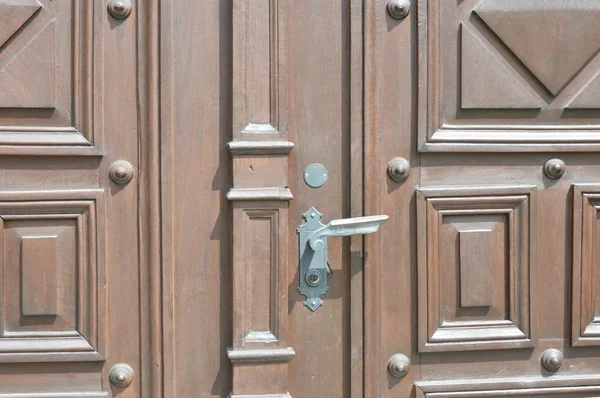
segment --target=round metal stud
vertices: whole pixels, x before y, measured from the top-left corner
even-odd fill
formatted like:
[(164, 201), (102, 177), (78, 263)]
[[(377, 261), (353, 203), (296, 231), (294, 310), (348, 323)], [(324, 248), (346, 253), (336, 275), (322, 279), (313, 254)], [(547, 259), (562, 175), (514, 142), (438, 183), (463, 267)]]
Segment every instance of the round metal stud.
[(564, 162), (560, 159), (550, 159), (545, 163), (544, 167), (544, 171), (546, 176), (551, 179), (559, 179), (564, 175), (566, 170), (566, 166)]
[(411, 5), (410, 0), (389, 0), (387, 7), (388, 14), (393, 18), (397, 20), (401, 20), (405, 18), (410, 13)]
[(120, 19), (124, 19), (128, 17), (131, 13), (132, 9), (132, 2), (129, 0), (110, 0), (107, 7), (109, 13), (113, 18)]
[(393, 377), (398, 378), (402, 378), (406, 376), (409, 372), (411, 368), (411, 362), (409, 358), (405, 355), (399, 353), (392, 356), (389, 361), (387, 366), (389, 372)]
[(401, 182), (407, 179), (410, 175), (411, 167), (409, 161), (404, 158), (398, 157), (393, 159), (388, 163), (387, 170), (389, 177), (393, 180), (397, 182)]
[(304, 172), (304, 179), (307, 185), (314, 188), (318, 188), (324, 185), (328, 178), (328, 172), (326, 168), (322, 165), (318, 163), (314, 163), (308, 166), (307, 166)]
[(124, 388), (131, 384), (133, 380), (134, 376), (134, 372), (131, 366), (123, 363), (119, 363), (114, 365), (109, 372), (109, 379), (111, 383), (120, 388)]
[(314, 269), (313, 270), (309, 270), (306, 274), (305, 278), (306, 282), (309, 286), (314, 287), (319, 286), (321, 282), (321, 275), (319, 271)]
[(547, 370), (551, 372), (555, 372), (559, 370), (562, 366), (564, 361), (564, 357), (562, 351), (555, 349), (548, 349), (543, 352), (541, 360), (542, 366)]
[(113, 182), (120, 185), (124, 185), (130, 182), (135, 174), (134, 167), (128, 162), (124, 160), (118, 160), (111, 165), (109, 169), (109, 175)]

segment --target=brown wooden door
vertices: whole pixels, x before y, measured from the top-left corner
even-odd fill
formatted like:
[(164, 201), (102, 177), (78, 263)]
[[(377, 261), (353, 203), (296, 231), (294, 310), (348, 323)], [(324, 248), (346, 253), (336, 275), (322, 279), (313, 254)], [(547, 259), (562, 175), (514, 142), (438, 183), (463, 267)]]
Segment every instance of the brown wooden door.
[[(147, 141), (155, 132), (148, 128), (147, 105), (149, 79), (138, 80), (138, 72), (143, 75), (147, 69), (145, 62), (138, 63), (138, 50), (144, 60), (146, 38), (138, 40), (138, 31), (148, 32), (147, 11), (139, 11), (129, 1), (122, 1), (123, 11), (132, 5), (135, 11), (122, 21), (109, 15), (108, 8), (116, 2), (93, 1), (0, 0), (0, 303), (0, 397), (130, 397), (151, 396), (155, 381), (152, 369), (143, 365), (155, 362), (150, 340), (150, 303), (148, 240), (151, 219), (148, 212)], [(109, 381), (109, 372), (117, 363), (129, 365), (113, 381), (129, 385), (122, 389)], [(117, 184), (109, 177), (111, 164), (121, 158), (130, 164), (113, 170)]]
[[(386, 378), (377, 396), (458, 397), (524, 396), (579, 397), (600, 395), (597, 374), (600, 366), (596, 325), (598, 295), (596, 270), (597, 220), (596, 210), (599, 186), (598, 129), (600, 50), (600, 3), (593, 1), (466, 0), (457, 2), (424, 0), (412, 2), (412, 16), (400, 22), (387, 21), (386, 31), (372, 39), (380, 44), (374, 67), (386, 79), (384, 88), (377, 91), (373, 110), (394, 118), (379, 117), (379, 143), (373, 191), (367, 191), (368, 211), (388, 213), (391, 217), (382, 234), (370, 239), (374, 253), (382, 315), (374, 329), (382, 337), (378, 367), (395, 352), (405, 353), (414, 365), (404, 380)], [(399, 184), (380, 178), (386, 162), (398, 155), (410, 159), (413, 166), (409, 179)]]
[[(593, 0), (431, 0), (393, 1), (411, 11), (403, 20), (390, 17), (387, 0), (184, 0), (160, 2), (160, 13), (144, 16), (160, 23), (160, 41), (139, 46), (156, 59), (156, 43), (160, 45), (160, 120), (142, 116), (152, 131), (160, 121), (161, 243), (139, 223), (141, 240), (162, 250), (146, 259), (156, 277), (156, 260), (162, 260), (164, 397), (306, 397), (600, 397), (600, 299), (598, 274), (600, 183), (600, 2)], [(155, 300), (149, 313), (135, 307), (151, 301), (128, 301), (116, 286), (143, 284), (144, 268), (119, 267), (126, 255), (136, 264), (136, 242), (125, 240), (137, 231), (127, 220), (136, 197), (135, 185), (117, 191), (106, 181), (106, 168), (117, 157), (137, 161), (135, 139), (126, 112), (134, 116), (134, 90), (126, 76), (133, 61), (128, 55), (130, 20), (102, 30), (104, 39), (93, 54), (104, 54), (102, 81), (90, 87), (106, 90), (100, 128), (102, 157), (71, 156), (82, 168), (66, 167), (65, 157), (8, 157), (0, 171), (7, 188), (24, 189), (38, 183), (49, 189), (104, 189), (105, 221), (101, 235), (107, 242), (107, 299), (119, 303), (118, 311), (107, 309), (106, 327), (127, 333), (160, 308)], [(311, 206), (323, 214), (322, 221), (383, 214), (390, 216), (378, 233), (328, 238), (327, 259), (333, 272), (322, 305), (313, 312), (298, 289), (301, 279), (298, 229)], [(113, 335), (104, 361), (85, 374), (94, 380), (114, 362), (136, 363), (138, 343)], [(328, 181), (317, 189), (305, 183), (306, 168), (315, 162), (325, 166)], [(410, 175), (399, 183), (388, 174), (388, 163), (399, 156), (411, 163)], [(412, 365), (403, 379), (392, 376), (387, 361), (401, 353)], [(142, 216), (151, 224), (157, 201), (143, 202)], [(158, 71), (141, 73), (140, 88)], [(153, 329), (141, 335), (157, 345)], [(157, 138), (153, 135), (145, 150), (151, 152)], [(150, 185), (140, 195), (157, 192)], [(396, 178), (408, 171), (394, 168)]]

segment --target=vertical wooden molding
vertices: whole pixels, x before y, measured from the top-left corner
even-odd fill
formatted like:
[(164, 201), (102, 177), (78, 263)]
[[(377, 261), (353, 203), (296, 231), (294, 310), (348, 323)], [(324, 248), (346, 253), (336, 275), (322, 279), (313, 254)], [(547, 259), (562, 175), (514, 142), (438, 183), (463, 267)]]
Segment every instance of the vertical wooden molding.
[[(363, 182), (364, 160), (364, 109), (363, 105), (364, 91), (364, 61), (363, 48), (364, 28), (363, 24), (364, 12), (364, 0), (351, 0), (350, 5), (350, 74), (349, 78), (350, 96), (350, 185), (348, 195), (350, 199), (350, 217), (364, 217), (364, 186)], [(351, 364), (350, 393), (350, 398), (361, 398), (365, 397), (364, 388), (364, 283), (362, 276), (364, 268), (364, 235), (352, 235), (350, 239), (350, 264), (351, 268), (350, 291), (350, 335), (353, 352)]]
[[(364, 164), (363, 184), (364, 196), (364, 214), (382, 214), (381, 177), (381, 135), (379, 134), (381, 117), (377, 103), (377, 90), (381, 77), (377, 62), (382, 53), (381, 48), (381, 35), (377, 32), (378, 22), (378, 16), (381, 10), (378, 6), (380, 2), (373, 0), (367, 0), (364, 4), (363, 32), (364, 56), (364, 142), (363, 140), (365, 158), (370, 160)], [(381, 291), (382, 259), (382, 244), (381, 233), (364, 236), (364, 252), (370, 254), (364, 258), (364, 362), (364, 397), (378, 397), (382, 396), (381, 370), (383, 361), (381, 349), (382, 327), (382, 295)]]
[(286, 63), (286, 36), (287, 0), (240, 0), (233, 3), (233, 141), (228, 144), (233, 160), (233, 186), (227, 196), (233, 207), (233, 342), (228, 354), (233, 366), (232, 397), (288, 397), (287, 364), (294, 356), (294, 350), (287, 346), (287, 312), (288, 208), (292, 195), (288, 187), (288, 155), (294, 145), (287, 141), (286, 120), (287, 110)]
[(139, 122), (140, 126), (138, 140), (140, 147), (138, 163), (141, 167), (138, 173), (139, 193), (139, 215), (140, 285), (142, 330), (141, 387), (143, 396), (160, 397), (165, 396), (163, 386), (163, 301), (162, 266), (161, 211), (161, 155), (160, 144), (161, 140), (160, 119), (161, 110), (160, 101), (160, 68), (161, 58), (159, 49), (160, 43), (160, 0), (151, 0), (139, 4), (137, 8), (138, 18), (138, 52)]
[(261, 137), (258, 139), (285, 139), (286, 135), (285, 129), (287, 116), (286, 102), (285, 71), (286, 54), (285, 52), (286, 38), (284, 34), (286, 27), (285, 21), (287, 10), (287, 0), (240, 0), (233, 3), (233, 118), (234, 140), (245, 139), (241, 137)]

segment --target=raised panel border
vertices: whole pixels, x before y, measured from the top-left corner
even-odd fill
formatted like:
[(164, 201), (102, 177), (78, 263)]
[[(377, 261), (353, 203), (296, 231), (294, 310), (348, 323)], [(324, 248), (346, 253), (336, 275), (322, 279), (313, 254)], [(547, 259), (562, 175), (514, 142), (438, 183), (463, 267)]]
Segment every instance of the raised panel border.
[(94, 48), (96, 39), (100, 38), (102, 23), (93, 23), (103, 4), (102, 2), (82, 0), (76, 0), (72, 2), (73, 26), (72, 41), (73, 57), (73, 69), (72, 74), (73, 88), (72, 93), (73, 97), (72, 126), (61, 127), (8, 125), (0, 126), (0, 155), (100, 156), (101, 152), (94, 146), (95, 141), (95, 132), (101, 130), (101, 119), (95, 117), (94, 103), (97, 107), (102, 104), (101, 85), (97, 83), (98, 71), (102, 63), (96, 59), (101, 53)]
[(547, 397), (549, 393), (554, 395), (565, 394), (586, 394), (600, 393), (600, 377), (587, 375), (579, 377), (553, 377), (549, 379), (529, 378), (508, 378), (441, 381), (422, 381), (417, 383), (417, 398), (434, 398), (455, 397), (468, 398), (491, 397), (517, 397), (530, 396)]
[[(0, 338), (0, 363), (19, 362), (65, 362), (98, 361), (103, 360), (104, 335), (105, 304), (104, 290), (99, 287), (105, 283), (104, 237), (103, 232), (104, 220), (103, 189), (91, 189), (90, 190), (40, 191), (20, 191), (0, 192), (0, 224), (6, 220), (18, 220), (41, 216), (51, 218), (58, 216), (77, 219), (78, 227), (77, 241), (79, 254), (77, 290), (78, 309), (77, 318), (77, 330), (61, 332), (3, 332)], [(0, 234), (5, 228), (0, 225)]]
[(418, 66), (418, 97), (417, 108), (418, 152), (425, 152), (581, 152), (600, 151), (600, 123), (583, 126), (561, 126), (539, 125), (532, 127), (521, 125), (502, 126), (492, 125), (488, 126), (450, 125), (443, 122), (441, 112), (442, 85), (441, 70), (444, 47), (441, 43), (442, 9), (445, 0), (418, 0), (415, 5), (418, 17), (418, 42), (417, 46)]
[[(444, 187), (423, 187), (417, 190), (418, 256), (418, 288), (419, 292), (418, 311), (418, 348), (420, 352), (435, 352), (525, 348), (534, 347), (536, 342), (535, 301), (534, 289), (535, 281), (535, 246), (536, 204), (536, 186), (518, 186)], [(437, 272), (431, 272), (437, 262), (433, 255), (438, 252), (437, 243), (443, 211), (449, 211), (453, 214), (468, 214), (475, 205), (494, 213), (502, 212), (508, 215), (513, 232), (519, 234), (514, 244), (522, 249), (518, 253), (514, 253), (512, 262), (519, 265), (519, 273), (530, 279), (525, 281), (513, 276), (521, 282), (515, 285), (514, 297), (510, 300), (511, 304), (517, 302), (519, 306), (513, 305), (511, 311), (511, 320), (501, 321), (471, 322), (464, 324), (453, 322), (445, 322), (443, 328), (439, 310), (430, 307), (437, 307), (436, 291), (431, 290), (437, 286)]]
[(571, 341), (573, 346), (600, 346), (600, 318), (595, 314), (599, 309), (594, 308), (593, 297), (597, 297), (599, 292), (595, 291), (594, 271), (595, 257), (598, 253), (594, 246), (594, 242), (598, 240), (598, 229), (593, 225), (598, 219), (600, 207), (600, 184), (573, 184), (573, 265), (572, 276), (573, 280), (572, 291), (572, 332)]

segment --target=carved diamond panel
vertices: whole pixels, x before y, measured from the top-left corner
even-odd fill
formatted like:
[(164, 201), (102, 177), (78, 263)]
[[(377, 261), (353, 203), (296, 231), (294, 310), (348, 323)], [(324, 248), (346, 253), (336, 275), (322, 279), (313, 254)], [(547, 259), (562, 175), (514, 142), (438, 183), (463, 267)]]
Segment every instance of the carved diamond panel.
[(572, 343), (576, 346), (600, 346), (600, 292), (598, 288), (600, 284), (600, 276), (596, 270), (600, 260), (600, 185), (582, 184), (574, 186), (573, 259), (573, 308)]
[(98, 351), (101, 338), (98, 328), (104, 318), (99, 308), (101, 301), (97, 280), (103, 276), (103, 256), (98, 252), (99, 242), (102, 236), (98, 231), (97, 213), (101, 207), (101, 191), (0, 193), (0, 244), (2, 248), (2, 281), (0, 285), (3, 306), (0, 315), (0, 362), (18, 361), (20, 355), (27, 355), (29, 361), (66, 361), (99, 360), (101, 356)]
[(418, 267), (419, 289), (419, 348), (420, 352), (439, 351), (453, 351), (533, 347), (535, 340), (534, 312), (531, 291), (533, 280), (533, 264), (534, 250), (532, 225), (535, 217), (535, 187), (524, 187), (465, 189), (422, 189), (418, 191), (419, 254)]
[(94, 2), (81, 0), (62, 2), (47, 0), (1, 0), (0, 5), (0, 152), (39, 154), (66, 153), (73, 154), (97, 155), (98, 151), (93, 147), (94, 137), (94, 127), (100, 127), (94, 121), (93, 105), (101, 103), (99, 93), (94, 91), (94, 29), (98, 29), (102, 24), (94, 24)]
[(598, 95), (600, 68), (600, 2), (588, 0), (561, 0), (549, 1), (527, 0), (464, 0), (457, 2), (433, 0), (419, 0), (419, 135), (420, 151), (551, 151), (555, 150), (600, 151), (600, 111), (600, 99)]
[(483, 0), (474, 11), (554, 96), (600, 51), (600, 7), (588, 1), (568, 0), (548, 2), (536, 0)]

